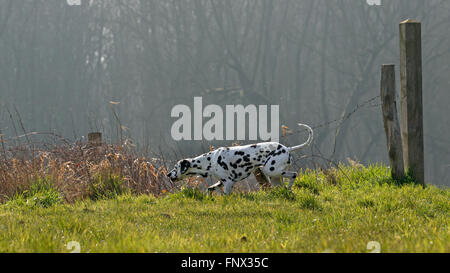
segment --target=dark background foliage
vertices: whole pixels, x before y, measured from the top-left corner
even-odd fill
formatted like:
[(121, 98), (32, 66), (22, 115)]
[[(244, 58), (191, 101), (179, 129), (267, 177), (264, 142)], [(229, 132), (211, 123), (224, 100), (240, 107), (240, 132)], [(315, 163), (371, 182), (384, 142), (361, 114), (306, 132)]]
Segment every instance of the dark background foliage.
[[(193, 105), (193, 96), (203, 96), (204, 104), (257, 104), (280, 105), (280, 123), (294, 129), (298, 121), (316, 126), (316, 140), (311, 152), (336, 160), (356, 157), (363, 163), (387, 162), (386, 145), (378, 98), (360, 107), (362, 103), (379, 95), (380, 65), (386, 63), (399, 63), (398, 23), (410, 17), (422, 21), (423, 41), (424, 111), (426, 167), (427, 180), (439, 185), (449, 185), (450, 155), (448, 108), (450, 101), (449, 89), (450, 39), (450, 2), (443, 0), (404, 0), (382, 1), (382, 6), (370, 6), (363, 0), (233, 0), (82, 0), (82, 6), (70, 6), (62, 0), (0, 0), (0, 127), (5, 139), (28, 132), (56, 132), (69, 139), (81, 139), (90, 131), (102, 131), (109, 142), (117, 142), (131, 136), (139, 152), (163, 151), (168, 158), (201, 153), (211, 145), (232, 143), (175, 142), (170, 138), (170, 128), (174, 120), (170, 116), (170, 109), (177, 104)], [(294, 134), (285, 141), (291, 144), (300, 143), (302, 134)], [(340, 117), (346, 117), (345, 122), (339, 122)]]

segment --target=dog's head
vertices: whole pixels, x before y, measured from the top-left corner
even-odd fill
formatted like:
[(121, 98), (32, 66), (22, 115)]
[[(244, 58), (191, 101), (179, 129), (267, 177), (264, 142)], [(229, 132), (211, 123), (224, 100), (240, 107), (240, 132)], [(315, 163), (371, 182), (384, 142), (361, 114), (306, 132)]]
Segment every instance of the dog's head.
[(167, 177), (172, 181), (178, 181), (186, 177), (187, 170), (188, 171), (191, 167), (191, 162), (189, 159), (185, 159), (177, 162), (174, 168), (169, 173), (168, 171)]

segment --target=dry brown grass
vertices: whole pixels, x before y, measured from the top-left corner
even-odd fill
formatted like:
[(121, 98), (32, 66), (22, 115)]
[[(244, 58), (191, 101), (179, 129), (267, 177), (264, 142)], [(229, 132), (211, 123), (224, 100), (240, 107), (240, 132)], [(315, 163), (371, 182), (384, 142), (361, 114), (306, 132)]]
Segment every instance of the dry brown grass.
[(0, 152), (0, 202), (4, 202), (13, 196), (26, 192), (37, 180), (44, 180), (51, 183), (61, 194), (67, 202), (90, 197), (90, 191), (94, 183), (110, 178), (119, 179), (123, 186), (133, 194), (151, 194), (156, 196), (175, 190), (175, 185), (165, 177), (166, 169), (154, 161), (149, 161), (145, 158), (137, 156), (129, 149), (116, 145), (91, 146), (80, 143), (71, 144), (67, 143), (60, 145), (54, 145), (50, 148), (40, 149), (29, 149), (21, 147), (16, 147)]

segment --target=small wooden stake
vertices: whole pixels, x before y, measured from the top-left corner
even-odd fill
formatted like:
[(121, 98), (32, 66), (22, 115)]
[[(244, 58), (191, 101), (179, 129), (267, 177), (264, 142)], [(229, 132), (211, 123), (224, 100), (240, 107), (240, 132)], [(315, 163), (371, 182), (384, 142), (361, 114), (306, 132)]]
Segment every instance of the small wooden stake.
[(88, 134), (88, 144), (92, 146), (101, 146), (102, 144), (102, 134), (99, 132), (93, 132)]

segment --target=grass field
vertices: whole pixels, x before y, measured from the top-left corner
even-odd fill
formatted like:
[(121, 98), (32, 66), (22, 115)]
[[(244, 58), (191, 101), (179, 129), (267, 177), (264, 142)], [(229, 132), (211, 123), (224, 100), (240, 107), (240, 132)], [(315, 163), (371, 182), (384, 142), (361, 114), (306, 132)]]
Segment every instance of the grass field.
[(324, 171), (306, 171), (300, 175), (292, 191), (282, 188), (252, 193), (236, 193), (229, 196), (207, 195), (195, 189), (186, 189), (157, 198), (149, 195), (134, 196), (127, 193), (95, 200), (87, 199), (70, 203), (65, 202), (51, 184), (39, 183), (26, 193), (16, 196), (0, 206), (0, 252), (70, 252), (66, 245), (72, 241), (79, 242), (81, 252), (371, 252), (367, 248), (369, 242), (378, 241), (381, 252), (450, 252), (449, 208), (450, 191), (431, 186), (424, 188), (406, 182), (400, 187), (389, 178), (388, 169), (382, 166), (341, 166), (340, 170), (334, 169)]

